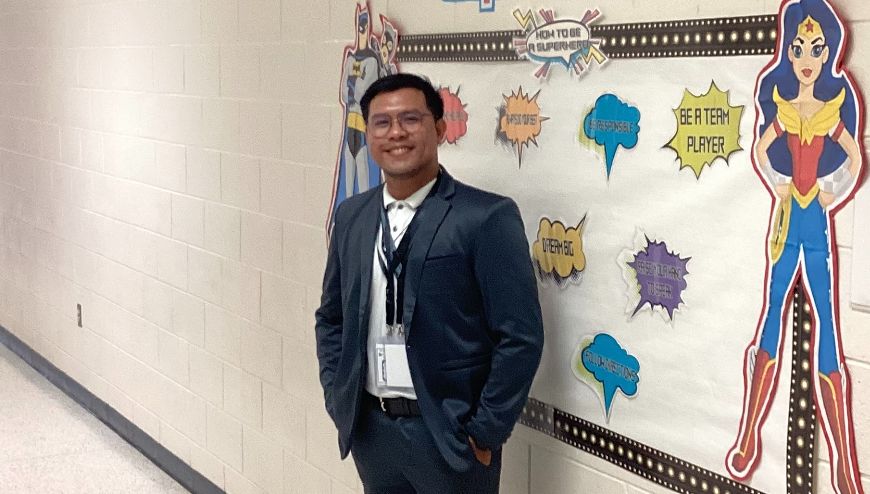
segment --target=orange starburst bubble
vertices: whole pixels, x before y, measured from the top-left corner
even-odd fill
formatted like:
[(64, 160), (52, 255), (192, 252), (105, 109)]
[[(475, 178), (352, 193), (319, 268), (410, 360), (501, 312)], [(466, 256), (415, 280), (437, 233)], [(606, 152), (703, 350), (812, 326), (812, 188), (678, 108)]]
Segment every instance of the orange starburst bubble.
[(523, 147), (528, 147), (529, 143), (537, 144), (536, 137), (540, 135), (542, 128), (541, 124), (549, 118), (541, 115), (541, 110), (537, 101), (540, 90), (530, 97), (519, 87), (518, 91), (512, 92), (510, 96), (504, 95), (504, 104), (500, 109), (500, 116), (497, 137), (505, 143), (510, 143), (515, 147), (518, 157), (519, 164), (521, 167)]

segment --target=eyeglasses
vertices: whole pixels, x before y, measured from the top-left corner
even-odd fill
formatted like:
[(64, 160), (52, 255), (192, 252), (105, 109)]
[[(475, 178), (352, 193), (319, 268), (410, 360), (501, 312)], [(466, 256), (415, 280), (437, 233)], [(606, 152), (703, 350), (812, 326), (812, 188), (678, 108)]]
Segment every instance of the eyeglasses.
[(400, 128), (409, 133), (417, 132), (422, 126), (423, 120), (426, 116), (432, 116), (432, 113), (425, 113), (414, 111), (406, 111), (398, 114), (394, 117), (386, 114), (378, 114), (370, 116), (367, 123), (367, 130), (375, 137), (381, 138), (387, 135), (392, 127), (392, 123), (394, 119), (398, 124)]

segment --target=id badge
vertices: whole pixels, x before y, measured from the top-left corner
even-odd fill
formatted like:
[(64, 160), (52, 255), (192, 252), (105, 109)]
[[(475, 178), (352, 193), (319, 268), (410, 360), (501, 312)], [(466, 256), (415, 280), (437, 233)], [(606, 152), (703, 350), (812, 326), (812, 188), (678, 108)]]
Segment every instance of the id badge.
[(411, 378), (405, 345), (393, 343), (381, 343), (376, 345), (377, 379), (377, 385), (398, 388), (412, 388), (413, 384)]

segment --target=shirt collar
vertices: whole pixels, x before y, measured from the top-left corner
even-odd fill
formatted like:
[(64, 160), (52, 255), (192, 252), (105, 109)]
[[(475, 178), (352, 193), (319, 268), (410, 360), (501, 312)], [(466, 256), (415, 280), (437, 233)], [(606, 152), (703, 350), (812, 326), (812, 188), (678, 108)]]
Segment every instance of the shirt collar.
[(398, 202), (402, 202), (408, 205), (411, 209), (415, 210), (419, 207), (429, 194), (434, 185), (437, 180), (437, 175), (436, 177), (416, 191), (407, 198), (403, 200), (397, 200), (389, 193), (386, 184), (383, 188), (383, 201), (385, 209), (389, 209), (392, 204)]

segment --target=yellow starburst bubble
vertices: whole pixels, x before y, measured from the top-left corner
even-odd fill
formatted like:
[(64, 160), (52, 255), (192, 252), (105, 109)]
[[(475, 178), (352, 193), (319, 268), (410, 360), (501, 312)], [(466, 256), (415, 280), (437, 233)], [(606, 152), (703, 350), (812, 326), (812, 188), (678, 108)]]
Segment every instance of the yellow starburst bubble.
[(585, 216), (576, 227), (566, 227), (563, 223), (545, 218), (540, 220), (537, 238), (533, 245), (533, 256), (540, 276), (552, 277), (560, 285), (569, 280), (579, 281), (586, 264), (586, 258), (583, 249), (582, 233), (585, 220)]
[(741, 150), (739, 128), (744, 106), (730, 106), (728, 92), (721, 91), (712, 80), (711, 84), (706, 94), (696, 96), (686, 89), (680, 104), (674, 111), (677, 123), (677, 129), (675, 135), (665, 146), (675, 151), (681, 163), (680, 168), (690, 167), (699, 178), (704, 166), (710, 166), (717, 158), (721, 158), (727, 162), (733, 152)]

